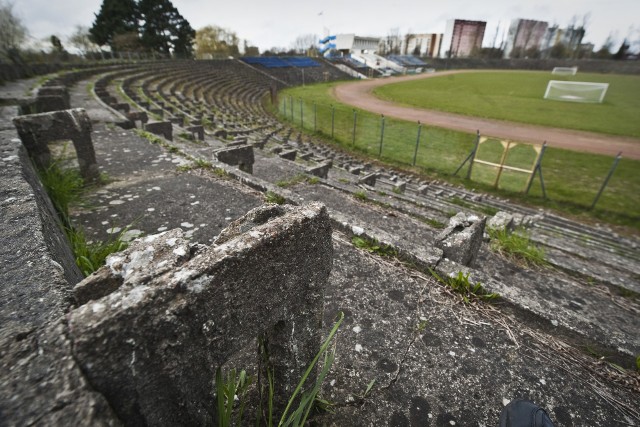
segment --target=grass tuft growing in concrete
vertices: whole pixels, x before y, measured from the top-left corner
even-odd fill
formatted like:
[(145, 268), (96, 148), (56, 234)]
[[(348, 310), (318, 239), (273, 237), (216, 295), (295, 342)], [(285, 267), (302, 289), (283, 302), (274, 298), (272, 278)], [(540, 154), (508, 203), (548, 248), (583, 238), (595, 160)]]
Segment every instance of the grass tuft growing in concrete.
[(529, 235), (525, 229), (520, 228), (512, 232), (502, 229), (486, 229), (491, 239), (490, 246), (492, 250), (519, 264), (529, 267), (536, 265), (539, 266), (544, 266), (548, 264), (545, 258), (544, 250), (531, 242)]

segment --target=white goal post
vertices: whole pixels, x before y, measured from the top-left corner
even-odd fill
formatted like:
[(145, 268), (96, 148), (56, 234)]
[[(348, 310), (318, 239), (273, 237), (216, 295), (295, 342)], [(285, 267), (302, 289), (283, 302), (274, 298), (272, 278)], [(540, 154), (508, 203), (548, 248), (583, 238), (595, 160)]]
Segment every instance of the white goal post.
[(544, 97), (546, 99), (575, 102), (596, 103), (602, 103), (609, 85), (608, 83), (580, 82), (574, 82), (550, 80), (547, 87)]
[(575, 66), (573, 67), (554, 67), (552, 71), (552, 74), (559, 75), (576, 75), (579, 67)]

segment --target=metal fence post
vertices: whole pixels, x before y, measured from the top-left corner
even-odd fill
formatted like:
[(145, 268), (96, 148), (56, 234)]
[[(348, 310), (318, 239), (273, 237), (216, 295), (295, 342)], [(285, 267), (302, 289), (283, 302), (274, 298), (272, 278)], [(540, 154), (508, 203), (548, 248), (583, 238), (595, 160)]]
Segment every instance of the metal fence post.
[(381, 131), (379, 148), (379, 152), (378, 156), (380, 159), (382, 150), (383, 144), (384, 133), (385, 125), (385, 118), (383, 114), (381, 114)]
[(334, 138), (334, 124), (335, 108), (333, 104), (331, 106), (331, 137)]
[(533, 170), (526, 187), (525, 194), (529, 195), (528, 194), (535, 178), (535, 174), (537, 173), (539, 174), (543, 196), (546, 200), (546, 190), (544, 186), (542, 171), (542, 161), (547, 145), (546, 140), (542, 146), (541, 150), (536, 160)]
[(292, 96), (290, 96), (290, 103), (291, 119), (293, 123), (293, 115), (294, 111), (293, 100)]
[(590, 210), (594, 209), (594, 208), (598, 201), (601, 195), (608, 184), (609, 181), (617, 167), (618, 164), (621, 159), (621, 156), (622, 152), (619, 152), (614, 161), (611, 168), (600, 189), (590, 208)]
[(480, 139), (480, 133), (478, 129), (477, 134), (477, 136), (475, 144), (470, 161), (469, 167), (466, 178), (468, 181), (471, 177), (472, 169), (475, 159), (479, 145)]
[(283, 97), (283, 113), (286, 119), (286, 97)]
[(304, 129), (303, 114), (303, 102), (301, 97), (300, 100), (300, 111), (301, 129)]
[(419, 145), (420, 141), (421, 131), (422, 126), (419, 120), (418, 123), (418, 128), (416, 144), (414, 154), (413, 160), (413, 164), (411, 165), (415, 166), (416, 162)]
[(317, 130), (317, 105), (314, 100), (313, 106), (314, 114), (314, 134)]
[(353, 126), (352, 141), (352, 145), (355, 145), (356, 132), (357, 118), (357, 112), (354, 108), (353, 113)]

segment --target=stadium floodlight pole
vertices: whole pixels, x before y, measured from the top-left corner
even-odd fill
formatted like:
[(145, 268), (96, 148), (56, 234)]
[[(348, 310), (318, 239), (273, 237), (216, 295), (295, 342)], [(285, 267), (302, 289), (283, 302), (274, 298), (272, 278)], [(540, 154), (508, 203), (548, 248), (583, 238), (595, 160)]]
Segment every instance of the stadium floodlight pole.
[(421, 131), (422, 125), (420, 121), (418, 121), (418, 129), (416, 143), (413, 160), (413, 166), (415, 166), (416, 162), (419, 145), (420, 141)]
[(379, 152), (378, 157), (381, 158), (381, 154), (383, 145), (384, 132), (385, 126), (385, 118), (383, 114), (381, 114), (381, 131), (379, 148)]
[(357, 113), (356, 109), (353, 109), (353, 126), (352, 141), (352, 145), (355, 145), (356, 134), (357, 118)]
[(621, 159), (621, 156), (622, 152), (619, 152), (614, 161), (611, 168), (600, 189), (589, 210), (593, 210), (599, 199), (604, 190), (608, 184), (609, 181), (617, 167), (618, 164)]

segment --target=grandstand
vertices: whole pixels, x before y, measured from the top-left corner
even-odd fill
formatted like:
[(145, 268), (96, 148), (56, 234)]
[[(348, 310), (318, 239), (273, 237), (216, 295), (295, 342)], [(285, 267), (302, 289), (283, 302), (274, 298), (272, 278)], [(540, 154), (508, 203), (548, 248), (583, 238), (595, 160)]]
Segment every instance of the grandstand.
[(259, 71), (274, 77), (287, 85), (300, 85), (312, 82), (316, 83), (320, 82), (350, 79), (350, 75), (342, 71), (329, 62), (321, 58), (299, 57), (244, 57), (239, 59), (244, 63)]

